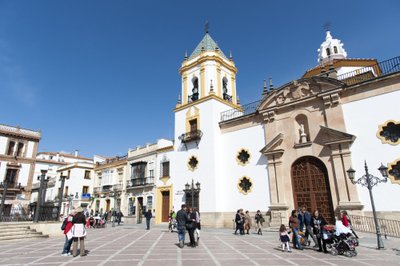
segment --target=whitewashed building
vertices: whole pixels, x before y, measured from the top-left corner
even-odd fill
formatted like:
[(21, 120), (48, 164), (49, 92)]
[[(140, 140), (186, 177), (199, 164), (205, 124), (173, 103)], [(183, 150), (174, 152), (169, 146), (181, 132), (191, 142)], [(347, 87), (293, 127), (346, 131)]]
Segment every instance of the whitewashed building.
[(0, 180), (3, 184), (0, 188), (0, 196), (3, 195), (4, 186), (7, 180), (7, 192), (5, 201), (5, 205), (3, 210), (5, 215), (9, 214), (12, 205), (24, 205), (23, 208), (27, 207), (31, 194), (32, 181), (33, 181), (36, 156), (41, 135), (40, 131), (36, 131), (17, 127), (0, 124)]

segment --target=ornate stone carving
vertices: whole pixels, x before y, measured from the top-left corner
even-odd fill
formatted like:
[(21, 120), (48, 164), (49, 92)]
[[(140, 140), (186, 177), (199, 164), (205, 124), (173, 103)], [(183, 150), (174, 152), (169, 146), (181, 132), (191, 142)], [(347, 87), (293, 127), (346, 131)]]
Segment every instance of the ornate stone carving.
[(317, 94), (320, 90), (319, 86), (315, 85), (316, 84), (311, 85), (311, 84), (305, 81), (297, 82), (299, 81), (293, 81), (291, 84), (284, 88), (279, 92), (277, 94), (275, 98), (276, 104), (278, 105), (295, 100), (296, 100)]

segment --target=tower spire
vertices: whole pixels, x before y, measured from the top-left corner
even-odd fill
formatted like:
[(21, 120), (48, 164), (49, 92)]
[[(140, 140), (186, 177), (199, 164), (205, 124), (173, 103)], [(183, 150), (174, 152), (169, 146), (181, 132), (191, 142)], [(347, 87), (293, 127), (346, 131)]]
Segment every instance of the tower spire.
[(209, 23), (207, 20), (205, 23), (204, 30), (207, 35), (209, 32)]
[(268, 90), (266, 81), (264, 78), (264, 82), (262, 83), (264, 83), (262, 95), (265, 96), (267, 93), (268, 95)]
[(270, 91), (271, 93), (274, 89), (273, 82), (272, 81), (272, 77), (269, 77), (269, 83)]

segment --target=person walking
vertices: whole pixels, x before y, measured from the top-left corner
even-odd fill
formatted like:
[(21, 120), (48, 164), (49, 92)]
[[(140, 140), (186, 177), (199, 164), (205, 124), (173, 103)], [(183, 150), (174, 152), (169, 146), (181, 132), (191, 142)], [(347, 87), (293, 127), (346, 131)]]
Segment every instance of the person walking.
[(64, 227), (63, 232), (64, 230), (65, 240), (65, 241), (63, 249), (61, 256), (69, 256), (71, 255), (70, 250), (73, 240), (71, 229), (73, 225), (72, 223), (74, 215), (76, 214), (75, 210), (71, 210), (73, 211), (67, 216), (63, 222), (62, 228), (63, 227)]
[(342, 216), (342, 221), (343, 225), (349, 228), (354, 236), (358, 239), (358, 236), (353, 229), (350, 218), (346, 210), (344, 210), (341, 212)]
[(323, 238), (323, 228), (326, 224), (326, 220), (323, 217), (319, 212), (318, 210), (315, 210), (313, 214), (312, 219), (313, 232), (316, 237), (319, 249), (318, 248), (318, 252), (321, 252), (328, 253), (326, 246), (326, 242)]
[(298, 223), (299, 225), (298, 219), (298, 215), (296, 210), (292, 210), (291, 215), (289, 219), (289, 226), (291, 229), (293, 233), (292, 239), (293, 241), (293, 247), (297, 249), (302, 250), (303, 248), (299, 240), (299, 233), (298, 235), (299, 230)]
[(195, 217), (196, 223), (196, 227), (195, 231), (196, 237), (196, 245), (197, 247), (199, 242), (200, 236), (201, 225), (200, 222), (200, 214), (196, 208), (194, 208)]
[(123, 215), (124, 216), (122, 212), (119, 210), (117, 213), (117, 223), (119, 226), (122, 220)]
[(252, 222), (251, 217), (248, 210), (247, 209), (244, 215), (245, 219), (244, 228), (244, 230), (247, 232), (245, 233), (249, 235), (249, 230), (250, 232)]
[(262, 215), (260, 211), (261, 210), (257, 210), (257, 212), (255, 216), (255, 219), (257, 227), (257, 234), (262, 235), (262, 228), (263, 224), (265, 221), (265, 220)]
[(241, 225), (243, 221), (241, 216), (240, 214), (240, 210), (241, 209), (237, 210), (237, 212), (235, 216), (235, 221), (234, 219), (236, 226), (234, 234), (237, 235), (237, 234), (238, 229), (240, 233), (241, 232), (240, 228), (240, 224)]
[(196, 244), (194, 236), (194, 232), (196, 228), (196, 214), (194, 213), (192, 208), (189, 208), (188, 213), (189, 220), (188, 220), (186, 224), (186, 228), (188, 232), (190, 239), (190, 247), (195, 248)]
[(279, 230), (279, 234), (280, 240), (282, 244), (282, 252), (284, 252), (286, 246), (288, 252), (292, 252), (290, 248), (290, 243), (289, 245), (290, 240), (289, 235), (290, 232), (288, 232), (285, 225), (283, 224), (282, 223)]
[(314, 248), (318, 247), (317, 239), (316, 238), (313, 232), (312, 220), (312, 216), (310, 212), (307, 211), (306, 207), (303, 207), (303, 211), (302, 209), (304, 222), (305, 230), (305, 244), (306, 242), (309, 246), (311, 241), (307, 240), (310, 235), (313, 240), (314, 244)]
[(87, 255), (85, 251), (84, 244), (84, 239), (86, 235), (86, 231), (85, 227), (86, 219), (85, 215), (84, 215), (82, 207), (78, 207), (76, 210), (76, 213), (73, 218), (72, 221), (73, 226), (71, 227), (73, 238), (73, 257), (77, 256), (78, 241), (79, 239), (80, 255), (81, 256), (85, 256)]
[(146, 230), (150, 230), (150, 221), (152, 217), (152, 213), (151, 209), (148, 209), (147, 213), (146, 211), (144, 215), (146, 219)]
[(186, 224), (189, 220), (189, 218), (186, 211), (186, 204), (182, 204), (181, 206), (181, 210), (178, 211), (176, 215), (177, 226), (178, 234), (179, 247), (182, 248), (184, 247), (185, 237), (186, 228)]
[(304, 219), (304, 213), (306, 209), (304, 205), (303, 207), (299, 208), (298, 211), (298, 216), (297, 214), (298, 222), (298, 230), (302, 232), (304, 232), (304, 224), (305, 226)]

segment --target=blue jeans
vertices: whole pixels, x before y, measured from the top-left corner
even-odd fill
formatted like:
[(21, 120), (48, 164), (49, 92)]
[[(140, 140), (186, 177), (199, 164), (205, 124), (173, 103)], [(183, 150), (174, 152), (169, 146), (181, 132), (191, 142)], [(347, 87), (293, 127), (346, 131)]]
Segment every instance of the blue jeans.
[(177, 227), (178, 233), (178, 239), (179, 241), (183, 241), (183, 242), (185, 241), (185, 237), (186, 227), (184, 226), (179, 226)]
[(294, 247), (295, 247), (299, 249), (303, 249), (302, 248), (299, 238), (298, 232), (298, 228), (292, 228), (293, 234), (293, 239), (294, 243), (293, 241)]
[(65, 234), (65, 240), (66, 238), (64, 245), (62, 254), (65, 254), (70, 252), (70, 249), (72, 244), (73, 238), (70, 239), (69, 240)]

